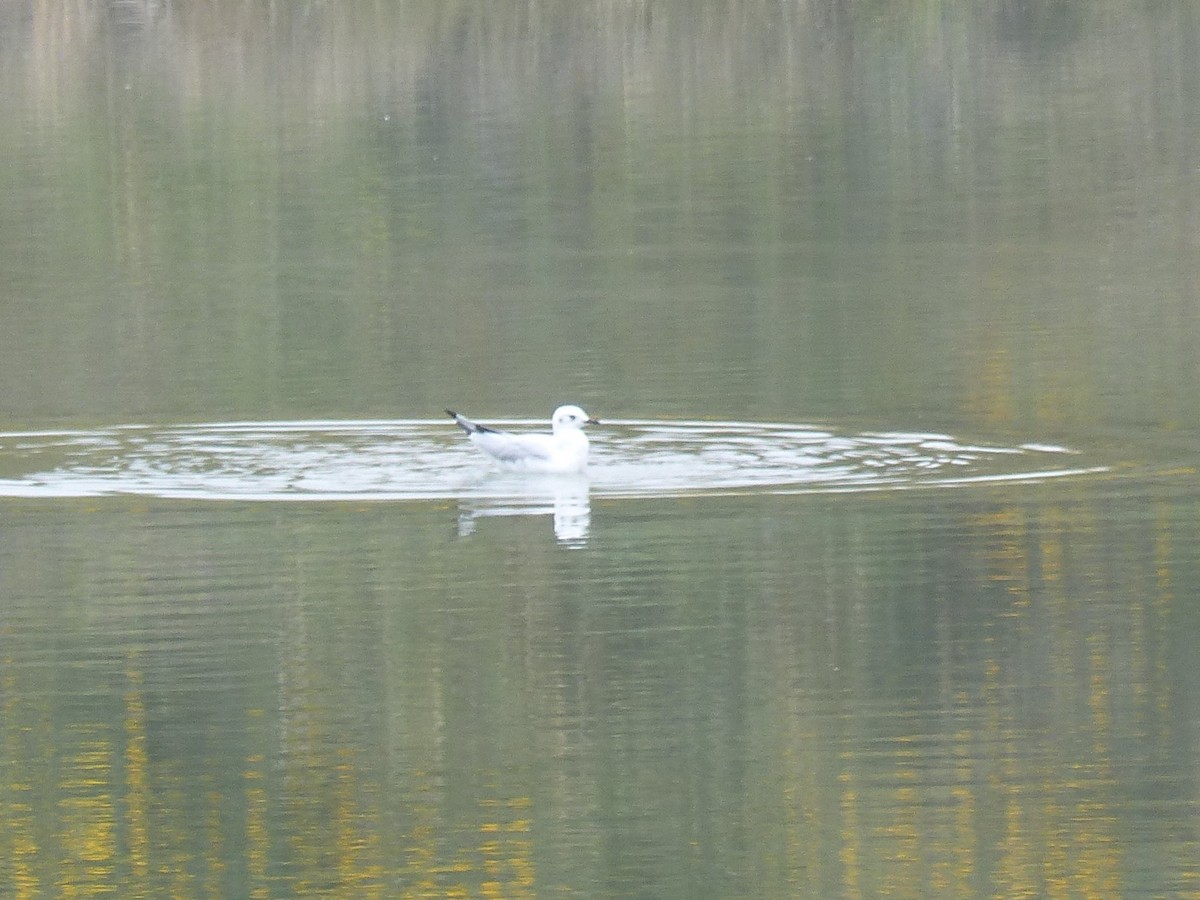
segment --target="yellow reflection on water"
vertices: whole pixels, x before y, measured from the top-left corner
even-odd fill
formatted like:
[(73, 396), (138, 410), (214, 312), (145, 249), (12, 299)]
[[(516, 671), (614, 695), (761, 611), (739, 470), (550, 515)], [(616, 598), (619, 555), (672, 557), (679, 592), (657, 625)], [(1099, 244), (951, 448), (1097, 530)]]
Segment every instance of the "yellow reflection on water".
[(134, 879), (143, 880), (148, 874), (150, 862), (148, 811), (150, 804), (148, 762), (146, 746), (146, 712), (143, 688), (144, 677), (138, 666), (137, 651), (130, 651), (126, 657), (125, 730), (125, 813), (129, 859)]
[(267, 880), (269, 854), (271, 842), (268, 821), (268, 797), (265, 785), (264, 756), (255, 752), (246, 758), (243, 772), (244, 784), (244, 804), (246, 819), (246, 854), (250, 887), (250, 896), (255, 898), (270, 897), (271, 891)]
[[(1106, 527), (1089, 506), (1040, 505), (1032, 510), (1007, 503), (971, 516), (973, 563), (981, 583), (994, 585), (991, 618), (971, 639), (979, 643), (945, 679), (956, 688), (941, 695), (939, 709), (910, 714), (918, 730), (903, 732), (910, 715), (900, 709), (882, 716), (871, 740), (839, 753), (830, 778), (838, 784), (837, 805), (822, 804), (817, 785), (800, 774), (829, 736), (811, 731), (821, 712), (799, 704), (789, 712), (799, 720), (782, 757), (793, 761), (781, 800), (793, 808), (790, 822), (803, 821), (799, 811), (812, 805), (837, 821), (838, 892), (843, 895), (972, 896), (987, 884), (1005, 896), (1112, 897), (1128, 889), (1127, 841), (1121, 833), (1124, 806), (1114, 754), (1118, 736), (1129, 733), (1130, 708), (1163, 707), (1154, 686), (1165, 663), (1146, 651), (1168, 620), (1153, 621), (1136, 602), (1115, 606), (1129, 620), (1118, 628), (1109, 615), (1114, 608), (1091, 599), (1126, 589), (1106, 581), (1103, 566), (1086, 569), (1093, 581), (1080, 590), (1078, 556)], [(1152, 563), (1143, 573), (1124, 567), (1120, 577), (1157, 581), (1159, 605), (1170, 589), (1169, 519), (1160, 513)], [(816, 868), (795, 851), (796, 882), (811, 889)], [(941, 717), (962, 721), (958, 729), (943, 732), (939, 726)]]
[(503, 802), (492, 799), (481, 801), (480, 805), (487, 819), (481, 823), (479, 851), (483, 859), (483, 868), (486, 878), (482, 885), (484, 896), (529, 898), (536, 895), (533, 859), (532, 822), (522, 814), (528, 813), (532, 804), (528, 797), (516, 797)]
[(861, 825), (858, 820), (859, 793), (855, 786), (855, 776), (853, 771), (848, 768), (840, 772), (838, 777), (841, 784), (841, 841), (839, 857), (843, 867), (846, 896), (853, 897), (863, 896), (860, 874), (863, 862), (859, 845)]
[(56, 888), (62, 897), (91, 896), (114, 893), (117, 888), (114, 868), (116, 852), (116, 818), (112, 793), (114, 748), (104, 725), (76, 727), (68, 736), (75, 745), (63, 758), (64, 769), (58, 783), (59, 795), (57, 802), (59, 830), (57, 838), (62, 852)]
[(3, 690), (4, 747), (5, 775), (0, 791), (0, 819), (5, 823), (0, 832), (0, 852), (8, 862), (7, 868), (11, 873), (11, 889), (16, 900), (39, 896), (41, 884), (36, 870), (39, 849), (35, 836), (33, 785), (30, 772), (14, 766), (14, 761), (22, 761), (26, 756), (25, 743), (29, 727), (13, 727), (23, 720), (12, 659), (6, 657), (3, 661), (3, 675), (0, 684)]

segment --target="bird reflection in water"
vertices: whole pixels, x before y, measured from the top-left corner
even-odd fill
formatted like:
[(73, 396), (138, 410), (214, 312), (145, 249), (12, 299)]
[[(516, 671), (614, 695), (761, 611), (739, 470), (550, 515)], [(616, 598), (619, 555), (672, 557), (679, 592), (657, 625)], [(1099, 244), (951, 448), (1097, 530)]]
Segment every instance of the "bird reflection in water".
[(477, 519), (493, 517), (530, 516), (552, 516), (554, 535), (559, 544), (573, 548), (581, 548), (587, 545), (590, 528), (590, 483), (586, 475), (573, 474), (569, 475), (546, 475), (535, 478), (525, 477), (519, 479), (520, 492), (513, 490), (516, 480), (511, 476), (496, 476), (492, 486), (502, 489), (495, 492), (496, 496), (479, 495), (459, 500), (458, 534), (461, 538), (475, 534)]

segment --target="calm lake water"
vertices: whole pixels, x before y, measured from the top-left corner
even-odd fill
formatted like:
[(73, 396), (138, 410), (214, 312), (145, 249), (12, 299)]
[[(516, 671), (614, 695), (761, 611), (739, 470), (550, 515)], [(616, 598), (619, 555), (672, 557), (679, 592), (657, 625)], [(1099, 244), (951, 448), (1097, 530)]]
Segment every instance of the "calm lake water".
[[(708, 10), (671, 2), (315, 4), (30, 3), (0, 11), (0, 895), (16, 897), (541, 897), (1200, 896), (1200, 13), (1186, 4), (1037, 1), (951, 4), (731, 2)], [(561, 401), (601, 417), (586, 478), (523, 478), (491, 471), (441, 411), (447, 406), (507, 428), (540, 428)]]

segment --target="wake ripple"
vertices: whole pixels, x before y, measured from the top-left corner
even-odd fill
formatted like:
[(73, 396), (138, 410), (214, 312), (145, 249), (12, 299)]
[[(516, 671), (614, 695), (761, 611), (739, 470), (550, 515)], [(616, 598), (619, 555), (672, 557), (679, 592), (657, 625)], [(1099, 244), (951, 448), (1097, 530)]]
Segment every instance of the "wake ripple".
[[(131, 425), (100, 429), (0, 433), (0, 497), (86, 497), (118, 494), (214, 500), (286, 501), (468, 499), (519, 497), (529, 492), (531, 477), (494, 472), (451, 423), (440, 420), (241, 422), (162, 427)], [(896, 432), (846, 432), (806, 425), (733, 422), (621, 420), (594, 430), (587, 490), (591, 497), (646, 497), (729, 492), (818, 492), (895, 489), (1054, 479), (1106, 471), (1106, 466), (1089, 464), (1069, 448), (1033, 443), (1009, 446), (967, 441), (944, 434)], [(543, 423), (509, 419), (499, 427), (542, 429)]]

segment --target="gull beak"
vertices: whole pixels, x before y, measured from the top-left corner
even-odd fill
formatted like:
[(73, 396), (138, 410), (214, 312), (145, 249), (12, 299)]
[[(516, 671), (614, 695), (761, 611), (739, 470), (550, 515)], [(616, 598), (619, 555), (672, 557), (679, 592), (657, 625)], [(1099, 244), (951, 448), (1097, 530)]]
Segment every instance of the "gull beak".
[(589, 425), (600, 425), (601, 423), (599, 419), (592, 417), (587, 419), (586, 419), (584, 424)]

